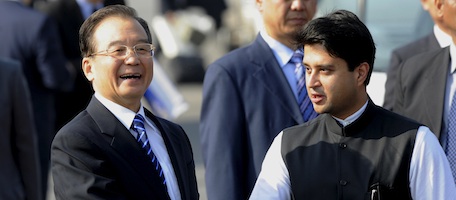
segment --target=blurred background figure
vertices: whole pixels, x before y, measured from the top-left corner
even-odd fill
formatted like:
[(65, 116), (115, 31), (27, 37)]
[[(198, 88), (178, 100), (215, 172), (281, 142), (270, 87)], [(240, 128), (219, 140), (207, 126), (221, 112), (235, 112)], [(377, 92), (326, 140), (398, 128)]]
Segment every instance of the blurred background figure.
[(105, 6), (115, 4), (126, 4), (123, 0), (56, 0), (34, 5), (35, 7), (49, 16), (57, 22), (58, 29), (65, 56), (68, 62), (71, 63), (72, 70), (76, 72), (75, 82), (72, 90), (64, 92), (58, 92), (56, 98), (56, 130), (60, 129), (65, 124), (86, 107), (93, 93), (93, 91), (89, 83), (82, 72), (81, 63), (82, 59), (79, 47), (78, 35), (80, 27), (86, 18), (87, 18), (95, 11)]
[(437, 13), (438, 11), (435, 4), (433, 0), (420, 0), (422, 5), (423, 9), (427, 11), (431, 17), (434, 23), (433, 30), (427, 35), (395, 49), (391, 55), (389, 68), (388, 66), (387, 71), (387, 79), (385, 85), (385, 91), (384, 102), (383, 107), (387, 109), (392, 110), (393, 106), (393, 101), (394, 89), (397, 87), (396, 82), (396, 78), (398, 71), (399, 67), (404, 61), (413, 56), (421, 53), (438, 49), (443, 48), (450, 45), (452, 41), (448, 27), (441, 18), (439, 18)]
[(192, 7), (199, 7), (203, 9), (205, 13), (211, 17), (215, 22), (216, 29), (219, 29), (222, 25), (222, 19), (223, 13), (227, 8), (227, 6), (225, 0), (161, 0), (162, 8), (162, 14), (169, 14), (178, 10), (181, 10), (186, 9)]
[(456, 179), (456, 98), (455, 94), (456, 88), (456, 6), (456, 0), (438, 0), (432, 1), (437, 10), (436, 15), (438, 21), (448, 28), (452, 41), (449, 46), (443, 48), (439, 48), (416, 55), (406, 60), (397, 70), (396, 84), (394, 88), (394, 95), (384, 98), (390, 98), (393, 103), (393, 111), (422, 123), (430, 128), (437, 137), (446, 153), (454, 176)]
[(0, 111), (0, 161), (1, 165), (0, 176), (0, 199), (17, 199), (40, 200), (43, 196), (42, 194), (40, 168), (39, 162), (37, 137), (33, 118), (33, 114), (29, 90), (20, 63), (9, 59), (0, 58), (0, 104), (2, 108)]
[(317, 10), (317, 0), (300, 1), (272, 0), (255, 0), (256, 4), (262, 20), (263, 26), (256, 38), (248, 45), (232, 51), (209, 65), (204, 78), (200, 130), (201, 144), (205, 167), (207, 194), (209, 199), (218, 199), (235, 200), (248, 198), (260, 171), (262, 161), (274, 137), (285, 128), (306, 122), (317, 114), (311, 116), (300, 112), (309, 107), (309, 113), (313, 111), (312, 104), (300, 104), (300, 100), (309, 100), (307, 96), (299, 92), (298, 79), (295, 74), (296, 64), (302, 64), (302, 56), (295, 61), (292, 56), (299, 47), (294, 42), (295, 33), (314, 17)]
[(0, 38), (2, 38), (2, 45), (0, 45), (0, 56), (11, 58), (20, 61), (30, 90), (35, 123), (38, 136), (39, 157), (41, 165), (42, 187), (42, 195), (46, 194), (50, 157), (50, 144), (56, 132), (55, 127), (55, 91), (67, 91), (71, 89), (73, 82), (74, 74), (67, 68), (57, 28), (54, 22), (45, 15), (24, 5), (19, 1), (12, 1), (4, 0), (0, 2)]

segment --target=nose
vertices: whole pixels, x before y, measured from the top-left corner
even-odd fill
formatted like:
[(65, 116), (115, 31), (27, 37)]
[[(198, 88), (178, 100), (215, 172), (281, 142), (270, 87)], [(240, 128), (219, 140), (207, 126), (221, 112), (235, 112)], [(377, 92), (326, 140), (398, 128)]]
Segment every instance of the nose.
[(135, 65), (139, 64), (140, 60), (138, 55), (133, 49), (129, 48), (128, 49), (128, 50), (125, 56), (125, 60), (124, 58), (126, 64)]
[(317, 74), (313, 72), (308, 72), (307, 70), (305, 79), (306, 81), (306, 87), (308, 88), (312, 88), (317, 86), (319, 82), (318, 77), (318, 75)]
[(292, 0), (291, 9), (294, 10), (303, 10), (304, 8), (304, 3), (302, 1), (304, 0)]
[(130, 55), (132, 54), (136, 57), (138, 57), (138, 55), (134, 49), (130, 47), (126, 48), (128, 49), (125, 56), (126, 56), (126, 58), (132, 57)]

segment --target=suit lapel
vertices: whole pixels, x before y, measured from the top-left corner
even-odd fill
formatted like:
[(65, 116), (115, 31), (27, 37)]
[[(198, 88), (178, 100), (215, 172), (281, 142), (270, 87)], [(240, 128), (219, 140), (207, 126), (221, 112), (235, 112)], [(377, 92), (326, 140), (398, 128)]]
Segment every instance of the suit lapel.
[[(98, 126), (102, 134), (109, 136), (111, 138), (110, 143), (112, 148), (128, 163), (130, 163), (132, 168), (142, 177), (144, 182), (150, 186), (151, 190), (155, 190), (157, 185), (161, 184), (161, 181), (155, 176), (151, 173), (145, 173), (154, 168), (152, 162), (150, 162), (150, 158), (145, 155), (131, 134), (113, 114), (105, 107), (93, 96), (88, 106), (87, 110), (94, 120)], [(162, 193), (157, 190), (153, 193), (158, 194)]]
[(180, 192), (182, 199), (186, 197), (185, 189), (183, 179), (184, 173), (186, 169), (187, 164), (183, 158), (178, 159), (178, 155), (183, 155), (183, 153), (178, 151), (183, 148), (179, 148), (184, 144), (181, 144), (181, 140), (172, 132), (173, 128), (169, 127), (164, 123), (163, 123), (148, 110), (144, 109), (147, 117), (152, 120), (159, 130), (164, 141), (171, 161), (173, 168), (175, 174), (178, 182)]
[[(304, 122), (303, 118), (299, 110), (298, 104), (286, 78), (281, 68), (278, 64), (270, 48), (264, 40), (258, 35), (249, 52), (250, 62), (257, 67), (258, 70), (252, 75), (258, 80), (259, 87), (265, 87), (267, 92), (268, 90), (272, 99), (273, 97), (278, 103), (278, 105), (282, 106), (293, 119), (299, 124)], [(263, 58), (267, 57), (267, 59)]]
[(426, 109), (426, 115), (430, 124), (430, 129), (435, 129), (434, 131), (438, 138), (440, 137), (440, 133), (442, 129), (443, 118), (445, 97), (446, 93), (446, 83), (450, 68), (449, 62), (450, 52), (448, 47), (441, 50), (427, 64), (422, 66), (429, 68), (429, 72), (425, 77), (426, 84), (425, 85), (425, 89), (423, 95), (427, 106), (422, 109)]

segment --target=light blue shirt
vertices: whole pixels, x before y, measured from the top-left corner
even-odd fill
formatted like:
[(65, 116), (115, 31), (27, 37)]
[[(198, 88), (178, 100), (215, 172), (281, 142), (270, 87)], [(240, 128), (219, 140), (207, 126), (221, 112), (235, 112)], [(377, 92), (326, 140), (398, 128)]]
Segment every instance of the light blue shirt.
[(446, 149), (447, 138), (448, 122), (448, 115), (451, 107), (452, 99), (455, 93), (456, 89), (456, 62), (451, 61), (453, 60), (451, 59), (456, 58), (456, 47), (454, 43), (450, 43), (450, 61), (449, 65), (450, 70), (448, 75), (447, 80), (445, 91), (444, 117), (443, 118), (445, 127), (444, 128), (441, 133), (440, 140), (444, 150), (445, 149)]
[(294, 52), (294, 50), (290, 49), (290, 48), (274, 39), (267, 34), (266, 31), (263, 30), (259, 32), (261, 36), (272, 50), (275, 57), (285, 76), (289, 84), (289, 85), (295, 96), (296, 100), (298, 100), (297, 89), (297, 81), (294, 70), (296, 66), (294, 64), (290, 63), (289, 62)]

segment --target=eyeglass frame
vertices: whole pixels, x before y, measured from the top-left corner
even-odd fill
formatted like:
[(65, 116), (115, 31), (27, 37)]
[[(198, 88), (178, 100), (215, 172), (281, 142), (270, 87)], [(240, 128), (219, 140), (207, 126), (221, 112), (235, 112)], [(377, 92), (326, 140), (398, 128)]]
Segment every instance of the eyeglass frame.
[[(121, 56), (111, 55), (114, 54), (116, 50), (109, 52), (109, 48), (118, 47), (124, 47), (130, 51), (133, 51), (135, 55), (139, 58), (150, 58), (154, 56), (155, 54), (155, 47), (153, 44), (145, 43), (139, 43), (141, 44), (137, 44), (131, 47), (124, 45), (116, 45), (112, 46), (107, 49), (97, 52), (93, 53), (88, 56), (89, 57), (100, 55), (105, 56), (110, 56), (119, 59), (125, 59), (129, 55), (128, 51), (124, 54), (126, 55)], [(151, 47), (150, 54), (147, 54), (151, 56), (144, 57), (137, 53), (136, 46), (138, 46), (139, 45), (148, 45)]]

